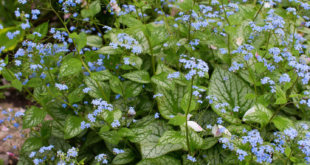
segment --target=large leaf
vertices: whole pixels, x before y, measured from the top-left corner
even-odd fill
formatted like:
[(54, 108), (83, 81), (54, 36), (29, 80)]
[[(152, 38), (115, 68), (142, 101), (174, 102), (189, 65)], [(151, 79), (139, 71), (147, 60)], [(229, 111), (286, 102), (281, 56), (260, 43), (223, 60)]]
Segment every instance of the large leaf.
[(261, 126), (262, 126), (266, 125), (269, 121), (273, 114), (272, 111), (266, 108), (262, 105), (261, 104), (257, 104), (250, 109), (244, 114), (243, 121), (256, 122), (261, 124)]
[(208, 149), (212, 147), (216, 144), (218, 143), (218, 138), (212, 137), (207, 137), (209, 138), (205, 138), (203, 141), (202, 149), (204, 150)]
[(87, 36), (85, 32), (81, 32), (78, 36), (75, 32), (70, 34), (70, 38), (72, 38), (74, 42), (75, 43), (78, 50), (80, 52), (82, 49), (83, 48), (86, 46), (87, 42)]
[(125, 150), (124, 148), (124, 153), (119, 153), (121, 154), (115, 155), (117, 156), (113, 159), (112, 164), (125, 164), (129, 163), (134, 160), (135, 156), (134, 152), (130, 149), (126, 148)]
[(46, 111), (43, 109), (41, 109), (37, 107), (32, 107), (28, 109), (25, 113), (25, 115), (23, 119), (23, 129), (30, 128), (36, 126), (42, 122), (43, 122), (44, 119), (46, 115)]
[(166, 131), (163, 135), (158, 141), (158, 145), (172, 144), (176, 144), (180, 143), (181, 145), (181, 142), (186, 141), (186, 140), (185, 136), (183, 136), (179, 133), (175, 131)]
[(181, 165), (179, 161), (172, 157), (168, 156), (160, 156), (162, 157), (154, 158), (150, 158), (141, 160), (137, 165)]
[(39, 78), (31, 78), (26, 84), (27, 87), (39, 87), (43, 85), (42, 80)]
[(135, 82), (142, 83), (150, 83), (150, 76), (148, 72), (144, 70), (139, 70), (141, 71), (135, 71), (127, 73), (121, 76), (125, 78), (126, 78)]
[(123, 95), (123, 92), (124, 88), (118, 77), (114, 76), (112, 76), (109, 81), (110, 83), (110, 87), (112, 90), (114, 92), (118, 94)]
[(68, 60), (63, 62), (60, 68), (60, 70), (59, 77), (63, 77), (75, 74), (81, 71), (82, 69), (82, 64), (78, 59), (72, 58)]
[(216, 165), (223, 164), (225, 160), (225, 159), (228, 155), (229, 152), (223, 151), (225, 149), (222, 149), (222, 144), (216, 144), (216, 145), (209, 149), (204, 151), (203, 153), (205, 162), (210, 165)]
[(275, 127), (281, 131), (284, 131), (285, 129), (294, 128), (294, 124), (293, 123), (290, 119), (282, 117), (276, 117), (272, 119), (272, 121), (275, 125)]
[(165, 26), (161, 25), (162, 26), (158, 26), (154, 27), (154, 28), (151, 33), (151, 40), (150, 38), (153, 47), (158, 45), (162, 43), (167, 39), (167, 35), (165, 31)]
[(91, 87), (91, 92), (90, 90), (89, 95), (95, 98), (101, 98), (105, 100), (109, 101), (110, 97), (110, 91), (111, 93), (109, 85), (103, 82), (100, 82), (96, 81), (89, 77), (85, 76), (84, 81), (85, 79), (85, 83), (90, 89)]
[(81, 122), (85, 120), (84, 119), (79, 117), (73, 116), (72, 116), (68, 118), (66, 122), (65, 129), (65, 133), (64, 137), (65, 139), (69, 139), (74, 137), (81, 133), (83, 130), (81, 128)]
[(30, 137), (28, 138), (27, 138), (23, 145), (21, 149), (21, 153), (30, 152), (28, 151), (33, 151), (42, 147), (43, 146), (42, 141), (40, 138), (36, 137)]
[[(237, 124), (241, 124), (241, 123), (240, 119), (231, 113), (230, 113), (235, 106), (239, 106), (240, 115), (244, 115), (245, 111), (252, 107), (253, 101), (254, 100), (247, 100), (243, 98), (249, 93), (254, 93), (253, 91), (248, 85), (235, 75), (219, 67), (218, 66), (212, 74), (210, 82), (208, 95), (214, 95), (218, 100), (214, 100), (214, 102), (212, 105), (212, 109), (220, 116), (227, 121), (231, 123)], [(222, 113), (220, 109), (215, 108), (215, 106), (219, 103), (228, 103), (229, 105), (226, 109), (227, 113)], [(224, 78), (228, 78), (225, 82)]]
[(187, 88), (183, 86), (177, 85), (175, 86), (175, 90), (170, 90), (159, 87), (156, 88), (156, 94), (162, 94), (164, 95), (160, 97), (156, 97), (157, 102), (158, 104), (158, 108), (161, 115), (162, 116), (167, 119), (170, 119), (170, 115), (175, 115), (178, 113), (183, 113), (181, 107), (181, 101), (183, 97), (187, 91)]

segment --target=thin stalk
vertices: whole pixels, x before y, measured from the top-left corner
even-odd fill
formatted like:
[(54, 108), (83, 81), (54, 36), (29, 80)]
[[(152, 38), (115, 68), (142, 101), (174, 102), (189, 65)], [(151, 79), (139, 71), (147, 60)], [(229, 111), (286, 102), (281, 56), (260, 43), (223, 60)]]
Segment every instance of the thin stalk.
[(266, 124), (262, 127), (261, 126), (261, 131), (266, 127), (275, 116), (280, 110), (281, 108), (287, 105), (287, 104), (288, 103), (284, 104), (277, 109), (273, 115)]
[[(256, 14), (253, 19), (254, 22), (255, 20), (262, 9), (264, 5), (265, 1), (261, 6), (259, 10)], [(256, 1), (257, 0), (255, 0), (255, 1)], [(256, 2), (255, 3), (256, 5)]]
[[(191, 150), (189, 140), (189, 133), (188, 126), (188, 122), (186, 121), (186, 137), (188, 150), (190, 155), (191, 155)], [(185, 116), (186, 120), (187, 118), (189, 111), (192, 99), (193, 87), (192, 89), (194, 77), (192, 77), (191, 86), (190, 98), (188, 108)]]

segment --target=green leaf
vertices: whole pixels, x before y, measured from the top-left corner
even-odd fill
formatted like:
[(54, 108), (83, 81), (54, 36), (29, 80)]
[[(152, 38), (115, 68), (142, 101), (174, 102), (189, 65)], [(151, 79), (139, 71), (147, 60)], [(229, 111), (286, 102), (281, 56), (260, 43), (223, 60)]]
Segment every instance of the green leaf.
[(168, 156), (159, 156), (161, 157), (153, 158), (144, 159), (137, 163), (137, 165), (181, 165), (179, 161), (172, 157)]
[(110, 130), (110, 127), (108, 126), (103, 126), (102, 128), (101, 126), (100, 132), (106, 132)]
[(165, 40), (166, 42), (167, 37), (166, 37), (167, 35), (165, 30), (165, 26), (161, 25), (159, 26), (154, 27), (154, 28), (151, 33), (151, 43), (153, 47), (158, 45), (164, 42)]
[(87, 36), (87, 45), (94, 47), (102, 47), (103, 46), (102, 41), (102, 37), (100, 37), (96, 35), (89, 35), (91, 36)]
[(261, 126), (262, 126), (266, 125), (269, 121), (269, 120), (272, 116), (273, 115), (272, 111), (266, 108), (262, 105), (260, 104), (256, 104), (255, 106), (251, 108), (245, 113), (243, 117), (243, 121), (256, 122), (261, 124)]
[(175, 126), (182, 125), (188, 120), (185, 118), (186, 117), (181, 115), (177, 115), (175, 116), (169, 120), (168, 124), (171, 124)]
[(125, 81), (124, 80), (123, 85), (125, 92), (124, 91), (125, 95), (125, 99), (126, 98), (138, 96), (141, 92), (143, 88), (143, 85), (139, 83), (136, 83), (132, 81)]
[(226, 31), (229, 35), (234, 36), (235, 36), (236, 32), (237, 32), (237, 28), (232, 26), (225, 26), (225, 33)]
[(23, 119), (23, 124), (22, 128), (24, 129), (29, 128), (36, 126), (42, 122), (43, 122), (44, 119), (46, 115), (46, 111), (43, 109), (41, 109), (37, 107), (32, 106), (34, 107), (29, 108), (25, 113), (25, 115)]
[(87, 133), (86, 139), (82, 147), (83, 148), (88, 147), (86, 146), (90, 146), (103, 140), (102, 139), (95, 131), (89, 131), (91, 132)]
[(12, 86), (20, 91), (22, 90), (22, 84), (18, 79), (14, 79), (11, 83), (12, 83)]
[[(189, 143), (190, 149), (191, 151), (195, 151), (196, 149), (200, 149), (203, 145), (203, 139), (191, 128), (189, 128), (188, 133)], [(185, 124), (181, 126), (181, 135), (186, 136), (186, 129)], [(187, 143), (187, 141), (185, 140), (183, 141), (182, 142), (183, 148), (186, 150), (188, 150)]]
[(133, 143), (138, 143), (145, 139), (149, 134), (150, 134), (151, 130), (147, 130), (142, 128), (132, 128), (131, 130), (133, 131), (136, 136), (134, 137), (128, 137), (129, 140)]
[[(232, 114), (230, 113), (235, 106), (239, 106), (240, 118), (245, 112), (245, 111), (252, 107), (253, 101), (254, 100), (247, 100), (243, 98), (249, 93), (254, 93), (254, 91), (242, 80), (235, 75), (228, 71), (224, 70), (219, 67), (218, 66), (212, 74), (210, 81), (211, 82), (208, 88), (209, 90), (208, 95), (214, 95), (218, 100), (216, 101), (211, 105), (214, 112), (215, 112), (225, 120), (231, 123), (237, 124), (241, 124), (241, 123), (240, 119), (236, 117)], [(226, 109), (227, 113), (222, 113), (220, 109), (215, 108), (215, 106), (219, 103), (223, 103), (225, 102), (229, 104), (229, 105)], [(228, 78), (228, 80), (224, 81), (224, 77)]]
[(123, 96), (123, 91), (121, 90), (125, 88), (123, 87), (122, 86), (122, 85), (118, 77), (114, 76), (112, 76), (109, 81), (110, 83), (110, 88), (111, 88), (113, 92), (117, 93)]
[(224, 162), (227, 156), (228, 158), (228, 152), (222, 151), (225, 149), (222, 149), (222, 144), (217, 144), (215, 145), (211, 148), (207, 150), (203, 151), (203, 155), (206, 155), (206, 157), (204, 157), (205, 162), (210, 165), (215, 165), (224, 164)]
[(102, 81), (109, 80), (112, 76), (112, 75), (109, 70), (103, 70), (105, 71), (93, 72), (92, 72), (90, 77), (95, 80), (98, 81)]
[(182, 10), (183, 11), (187, 11), (191, 9), (192, 9), (193, 4), (192, 1), (193, 0), (185, 0), (180, 2), (179, 1), (178, 5)]
[(110, 97), (110, 86), (107, 84), (103, 82), (97, 82), (91, 78), (87, 76), (85, 76), (84, 79), (85, 83), (87, 86), (87, 87), (91, 88), (91, 91), (89, 91), (89, 95), (95, 98), (101, 98), (107, 101), (109, 101)]
[(140, 70), (143, 63), (142, 59), (139, 57), (134, 55), (132, 56), (124, 56), (123, 59), (125, 58), (129, 58), (129, 63), (135, 68), (139, 70)]
[(143, 23), (139, 20), (129, 15), (126, 15), (119, 17), (118, 21), (123, 24), (129, 27), (129, 28), (134, 27), (138, 27), (143, 25)]
[(134, 132), (133, 131), (129, 129), (124, 127), (125, 128), (120, 128), (122, 129), (118, 130), (118, 134), (122, 137), (135, 137), (136, 136)]
[(173, 90), (175, 89), (175, 84), (173, 80), (171, 80), (167, 79), (168, 73), (164, 72), (160, 72), (162, 73), (152, 76), (151, 81), (155, 84), (166, 89)]
[(212, 147), (216, 144), (218, 143), (218, 138), (210, 137), (206, 138), (203, 140), (203, 142), (202, 149), (205, 150), (206, 150)]
[(88, 9), (83, 9), (81, 12), (82, 17), (85, 18), (89, 17), (93, 17), (98, 13), (100, 12), (101, 8), (101, 6), (100, 1), (97, 0), (93, 2), (88, 6)]
[(124, 52), (122, 49), (118, 48), (114, 49), (113, 47), (109, 46), (105, 46), (96, 51), (97, 53), (102, 54), (116, 55), (117, 54), (123, 54)]
[(166, 119), (170, 119), (170, 115), (176, 115), (176, 114), (181, 112), (184, 114), (180, 106), (181, 101), (183, 97), (187, 91), (187, 88), (183, 86), (177, 85), (176, 84), (175, 90), (169, 90), (159, 87), (156, 88), (156, 92), (154, 93), (159, 93), (164, 95), (160, 97), (156, 97), (157, 102), (158, 104), (158, 108), (161, 115)]
[(180, 144), (169, 144), (158, 146), (156, 142), (146, 142), (141, 144), (141, 154), (143, 159), (148, 158), (155, 158), (164, 155), (169, 152), (178, 150), (182, 149), (182, 145)]
[(67, 108), (63, 108), (62, 105), (63, 103), (59, 101), (53, 101), (55, 100), (48, 102), (46, 105), (47, 110), (51, 116), (53, 118), (57, 118), (59, 120), (64, 121), (70, 116), (74, 114), (74, 113), (71, 109)]
[(28, 138), (27, 138), (22, 147), (20, 152), (23, 153), (33, 151), (38, 149), (42, 147), (43, 145), (41, 139), (37, 137), (30, 137)]
[(281, 131), (285, 131), (283, 130), (293, 127), (294, 129), (294, 125), (293, 123), (290, 119), (282, 117), (276, 117), (272, 119), (272, 121), (275, 125), (275, 127)]
[(144, 70), (139, 70), (141, 71), (135, 71), (127, 73), (121, 76), (125, 78), (126, 78), (135, 82), (142, 83), (150, 83), (150, 76), (148, 72)]
[(244, 99), (255, 99), (255, 94), (251, 93), (249, 93), (245, 95)]
[(167, 131), (162, 135), (163, 136), (159, 138), (157, 146), (158, 145), (172, 144), (176, 144), (180, 143), (180, 144), (184, 141), (186, 141), (186, 138), (176, 131)]
[(42, 139), (43, 138), (49, 138), (51, 136), (52, 130), (51, 122), (50, 121), (46, 121), (42, 123), (41, 132)]
[(39, 87), (43, 85), (42, 80), (39, 78), (32, 78), (27, 82), (26, 86), (29, 87)]
[(190, 92), (186, 93), (182, 99), (181, 103), (181, 107), (186, 114), (188, 110), (189, 111), (188, 113), (194, 110), (195, 110), (196, 104), (196, 102), (193, 95), (191, 98), (191, 94), (189, 93)]
[[(1, 46), (5, 46), (4, 52), (10, 51), (15, 49), (15, 48), (19, 42), (23, 41), (23, 37), (25, 32), (24, 31), (19, 29), (16, 27), (10, 27), (6, 28), (0, 29), (0, 39), (1, 37), (0, 44)], [(16, 31), (16, 30), (20, 30), (20, 34), (13, 38), (14, 39), (10, 39), (5, 35), (9, 32), (13, 32), (12, 33)], [(10, 79), (9, 81), (11, 81)]]
[(46, 23), (43, 23), (38, 26), (34, 29), (34, 32), (37, 32), (41, 34), (41, 37), (40, 37), (36, 35), (35, 34), (35, 38), (40, 39), (44, 38), (46, 35), (48, 31), (48, 22), (44, 22)]
[(255, 70), (257, 74), (260, 74), (267, 70), (267, 67), (263, 64), (265, 63), (256, 63), (255, 66)]
[(277, 98), (276, 102), (274, 103), (277, 104), (284, 104), (288, 101), (284, 98)]
[(82, 101), (85, 95), (82, 88), (80, 87), (77, 88), (68, 95), (68, 99), (70, 104), (77, 102), (78, 102)]
[(74, 137), (81, 133), (83, 130), (81, 128), (81, 122), (85, 120), (84, 119), (79, 117), (74, 116), (70, 116), (67, 120), (65, 126), (65, 131), (64, 129), (65, 134), (64, 137), (65, 139), (69, 139)]
[(119, 153), (121, 154), (116, 155), (112, 162), (112, 164), (127, 164), (134, 160), (135, 156), (135, 153), (130, 149), (126, 148), (125, 150), (124, 148), (124, 153)]
[(122, 115), (122, 111), (118, 109), (116, 109), (112, 111), (105, 111), (102, 113), (101, 114), (102, 117), (106, 122), (111, 123), (115, 120), (113, 119), (118, 120), (120, 119)]
[(285, 154), (288, 158), (291, 154), (291, 150), (289, 146), (288, 145), (285, 149)]
[(121, 139), (122, 141), (122, 137), (119, 135), (118, 135), (117, 131), (113, 130), (112, 131), (104, 132), (100, 132), (99, 135), (101, 138), (108, 142), (112, 144), (118, 144)]
[(68, 60), (63, 62), (60, 68), (59, 75), (59, 77), (63, 77), (75, 74), (81, 71), (82, 69), (82, 64), (78, 59), (72, 58)]

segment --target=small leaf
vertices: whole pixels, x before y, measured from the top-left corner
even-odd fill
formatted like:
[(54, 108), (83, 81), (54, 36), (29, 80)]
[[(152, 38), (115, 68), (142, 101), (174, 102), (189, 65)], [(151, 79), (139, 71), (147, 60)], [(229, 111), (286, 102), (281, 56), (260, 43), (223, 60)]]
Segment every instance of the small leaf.
[(266, 69), (267, 71), (267, 67), (263, 64), (265, 63), (256, 63), (255, 66), (255, 70), (257, 74), (260, 74), (263, 73)]
[(143, 88), (143, 84), (138, 83), (131, 81), (124, 81), (123, 83), (123, 87), (125, 91), (124, 94), (125, 92), (125, 98), (133, 97), (138, 96), (141, 92)]
[(80, 87), (77, 88), (71, 92), (68, 96), (69, 103), (71, 104), (73, 103), (82, 101), (85, 95), (83, 92), (83, 89)]
[(96, 51), (97, 53), (102, 54), (116, 55), (117, 54), (123, 54), (123, 50), (119, 48), (114, 49), (113, 47), (109, 46), (105, 46)]
[(132, 66), (137, 69), (140, 70), (141, 66), (142, 66), (143, 62), (141, 58), (137, 56), (125, 56), (122, 58), (129, 58), (129, 61)]
[(175, 116), (169, 120), (168, 124), (171, 124), (175, 126), (182, 125), (187, 121), (185, 117), (186, 116), (177, 115)]
[(288, 101), (284, 98), (277, 98), (276, 102), (274, 103), (277, 104), (284, 104)]
[(81, 71), (82, 69), (82, 64), (78, 59), (72, 58), (68, 60), (63, 62), (60, 68), (59, 75), (59, 77), (63, 77), (75, 74)]
[(166, 156), (162, 156), (155, 158), (150, 158), (144, 159), (137, 163), (137, 165), (181, 165), (179, 161), (172, 157), (168, 156), (164, 155)]
[(100, 1), (97, 0), (93, 2), (88, 6), (88, 9), (84, 9), (81, 11), (81, 15), (85, 18), (89, 17), (93, 17), (102, 10), (101, 9)]
[(64, 138), (67, 139), (73, 138), (74, 137), (81, 133), (83, 130), (81, 128), (81, 122), (85, 120), (84, 119), (79, 117), (74, 116), (70, 116), (67, 120), (66, 123), (64, 132), (65, 132)]
[(136, 136), (134, 132), (131, 130), (127, 128), (120, 128), (122, 129), (118, 130), (118, 134), (122, 137), (135, 137)]
[(110, 93), (111, 93), (109, 85), (103, 82), (97, 82), (93, 79), (87, 76), (85, 76), (84, 79), (85, 83), (87, 86), (87, 87), (91, 88), (91, 91), (89, 91), (89, 95), (95, 98), (101, 98), (107, 101), (109, 101), (110, 97)]
[(294, 124), (293, 123), (290, 119), (282, 117), (276, 117), (272, 119), (272, 122), (275, 124), (276, 128), (277, 128), (281, 131), (285, 131), (283, 130), (288, 129), (292, 127), (294, 128)]
[(27, 82), (26, 86), (29, 87), (39, 87), (43, 85), (42, 80), (39, 78), (32, 78)]
[(285, 154), (288, 158), (290, 156), (291, 152), (291, 150), (289, 146), (288, 145), (285, 149)]
[(202, 149), (205, 150), (206, 150), (212, 147), (216, 144), (218, 143), (218, 138), (210, 137), (206, 138), (203, 140), (203, 142)]
[(110, 130), (109, 126), (103, 126), (102, 128), (101, 126), (100, 133), (102, 132), (106, 132)]
[(168, 73), (164, 72), (161, 73), (156, 75), (154, 75), (151, 79), (151, 81), (155, 84), (159, 86), (170, 90), (174, 90), (175, 88), (175, 84), (173, 80), (171, 80), (167, 79)]
[(27, 138), (23, 145), (21, 149), (21, 153), (23, 153), (33, 151), (38, 149), (42, 147), (43, 145), (43, 144), (40, 138), (36, 137), (30, 137), (28, 138)]
[(99, 135), (101, 138), (108, 142), (112, 144), (116, 144), (115, 145), (119, 143), (120, 140), (122, 140), (122, 137), (116, 133), (118, 132), (114, 130), (111, 131), (105, 132), (100, 132)]
[(175, 131), (167, 131), (162, 135), (163, 136), (159, 138), (157, 146), (158, 145), (172, 144), (176, 144), (180, 143), (181, 145), (181, 142), (186, 140), (185, 136), (183, 136), (179, 133)]
[(109, 80), (112, 76), (112, 75), (109, 70), (103, 70), (105, 71), (93, 72), (91, 74), (91, 78), (97, 81), (102, 81)]
[(189, 111), (188, 113), (194, 110), (196, 106), (196, 102), (193, 95), (192, 94), (192, 98), (190, 93), (186, 93), (182, 99), (181, 103), (181, 107), (186, 114), (188, 110)]
[(36, 35), (35, 34), (35, 38), (40, 39), (44, 38), (46, 35), (48, 31), (48, 22), (44, 22), (46, 23), (43, 23), (38, 26), (34, 29), (34, 32), (37, 32), (41, 34), (41, 36), (40, 37)]
[(46, 115), (46, 111), (43, 109), (41, 109), (37, 107), (32, 106), (34, 107), (29, 108), (25, 113), (25, 115), (23, 119), (23, 129), (30, 128), (36, 126), (42, 122), (43, 122), (44, 119)]
[(120, 81), (118, 77), (114, 76), (111, 77), (109, 83), (110, 81), (110, 87), (112, 90), (112, 91), (121, 95), (123, 95), (123, 93), (122, 89), (124, 89), (124, 87), (122, 87), (122, 83)]
[(255, 94), (251, 93), (249, 93), (243, 98), (246, 99), (255, 99)]
[(126, 148), (125, 150), (124, 148), (124, 153), (119, 153), (121, 154), (116, 155), (112, 162), (112, 164), (127, 164), (134, 160), (135, 156), (135, 153), (130, 149)]
[(43, 138), (49, 138), (51, 136), (52, 130), (51, 122), (50, 121), (46, 121), (42, 123), (41, 132), (42, 139)]
[(102, 37), (101, 37), (94, 35), (89, 35), (91, 36), (87, 36), (87, 45), (94, 47), (102, 47), (103, 46), (102, 41)]
[(142, 71), (135, 71), (127, 73), (121, 76), (125, 78), (126, 78), (135, 82), (142, 83), (150, 83), (150, 76), (148, 72), (144, 70), (140, 70)]
[(12, 83), (12, 86), (20, 91), (22, 90), (22, 84), (18, 79), (14, 79), (11, 83)]
[(260, 104), (256, 104), (255, 106), (251, 108), (245, 113), (243, 117), (243, 121), (256, 122), (261, 124), (261, 126), (263, 126), (268, 123), (269, 119), (271, 118), (273, 114), (272, 111), (271, 111)]

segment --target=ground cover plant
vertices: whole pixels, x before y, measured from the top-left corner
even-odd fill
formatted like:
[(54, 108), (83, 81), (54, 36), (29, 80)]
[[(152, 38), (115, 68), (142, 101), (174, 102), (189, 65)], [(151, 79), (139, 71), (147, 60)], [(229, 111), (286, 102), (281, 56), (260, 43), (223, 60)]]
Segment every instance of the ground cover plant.
[[(309, 74), (310, 3), (306, 0), (265, 0), (261, 1), (233, 0), (110, 0), (44, 0), (38, 6), (36, 1), (17, 0), (17, 7), (14, 11), (14, 25), (0, 26), (1, 50), (3, 58), (0, 62), (1, 75), (17, 90), (27, 93), (34, 104), (25, 111), (2, 110), (8, 116), (0, 123), (12, 124), (18, 129), (32, 129), (20, 150), (19, 164), (122, 164), (155, 165), (167, 164), (171, 165), (186, 164), (237, 164), (241, 165), (258, 164), (296, 164), (301, 165), (310, 163), (310, 97)], [(44, 21), (38, 25), (37, 20), (47, 12), (54, 15), (59, 24), (53, 24), (49, 21)], [(7, 136), (4, 140), (9, 141), (13, 136)]]

